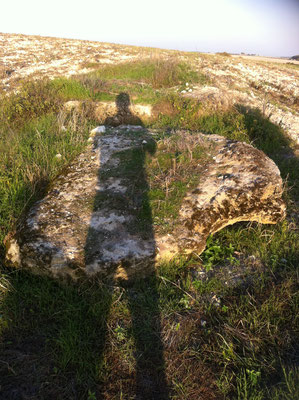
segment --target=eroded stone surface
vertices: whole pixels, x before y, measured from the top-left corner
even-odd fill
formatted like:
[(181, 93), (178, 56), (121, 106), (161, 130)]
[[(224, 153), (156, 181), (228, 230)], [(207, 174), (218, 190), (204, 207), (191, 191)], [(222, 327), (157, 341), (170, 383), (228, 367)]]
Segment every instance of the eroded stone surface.
[[(7, 264), (30, 269), (34, 272), (47, 274), (56, 277), (69, 277), (73, 279), (98, 275), (122, 277), (139, 272), (145, 273), (152, 270), (155, 259), (169, 258), (181, 252), (195, 252), (199, 255), (204, 249), (208, 235), (238, 221), (257, 221), (263, 223), (276, 223), (284, 217), (285, 207), (281, 198), (282, 190), (282, 182), (279, 171), (274, 163), (260, 151), (247, 144), (228, 140), (219, 136), (198, 134), (199, 139), (214, 142), (215, 155), (200, 177), (200, 184), (186, 196), (182, 204), (176, 227), (172, 233), (160, 238), (150, 220), (141, 230), (139, 219), (139, 213), (148, 188), (144, 166), (144, 157), (147, 152), (153, 153), (155, 148), (154, 134), (139, 126), (121, 126), (117, 128), (107, 128), (104, 134), (94, 136), (93, 143), (72, 163), (64, 174), (58, 178), (44, 199), (36, 203), (22, 223), (16, 235), (8, 237), (6, 241), (7, 250), (6, 257)], [(134, 157), (134, 164), (129, 164)]]
[(108, 101), (91, 102), (87, 102), (76, 100), (65, 102), (64, 106), (65, 110), (69, 111), (74, 110), (78, 112), (82, 111), (82, 107), (88, 107), (89, 111), (94, 119), (101, 123), (109, 125), (116, 126), (123, 124), (137, 125), (141, 125), (143, 121), (149, 120), (152, 116), (152, 106), (147, 104), (148, 105), (134, 104), (129, 104), (121, 109), (117, 106), (116, 102)]
[[(118, 274), (116, 270), (124, 261), (129, 262), (133, 270), (138, 268), (138, 263), (142, 260), (144, 264), (151, 260), (155, 252), (153, 236), (145, 239), (137, 232), (129, 228), (134, 225), (138, 203), (129, 192), (136, 183), (136, 179), (129, 179), (121, 173), (122, 165), (121, 156), (129, 150), (136, 149), (141, 152), (146, 153), (146, 145), (151, 145), (152, 138), (140, 127), (129, 127), (130, 134), (126, 126), (115, 129), (109, 129), (106, 135), (94, 137), (94, 143), (82, 154), (78, 158), (57, 181), (46, 197), (32, 208), (16, 239), (9, 240), (7, 255), (7, 261), (17, 266), (24, 266), (38, 272), (42, 272), (55, 276), (69, 276), (75, 279), (83, 275), (89, 276), (97, 273)], [(144, 166), (140, 166), (141, 173)]]
[[(205, 247), (207, 237), (227, 226), (242, 221), (254, 221), (266, 224), (275, 224), (285, 217), (285, 205), (281, 197), (283, 189), (280, 173), (275, 163), (262, 152), (245, 143), (231, 141), (217, 137), (222, 144), (217, 154), (214, 158), (214, 163), (209, 165), (200, 180), (200, 184), (185, 197), (180, 212), (178, 227), (171, 235), (159, 239), (160, 255), (164, 257), (172, 256), (180, 252), (201, 254)], [(211, 141), (217, 138), (211, 137)]]

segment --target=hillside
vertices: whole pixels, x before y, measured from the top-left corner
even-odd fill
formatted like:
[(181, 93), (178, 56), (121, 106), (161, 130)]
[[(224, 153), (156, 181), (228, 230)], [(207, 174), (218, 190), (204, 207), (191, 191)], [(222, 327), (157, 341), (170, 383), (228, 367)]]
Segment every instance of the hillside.
[[(0, 399), (181, 399), (196, 400), (255, 399), (288, 400), (298, 398), (298, 242), (299, 62), (253, 57), (174, 51), (95, 42), (1, 33), (0, 39)], [(161, 258), (170, 247), (172, 258)]]
[(196, 85), (191, 93), (185, 95), (206, 102), (208, 98), (213, 103), (226, 107), (238, 103), (259, 109), (276, 124), (280, 125), (299, 143), (298, 135), (299, 127), (298, 83), (299, 71), (299, 62), (283, 60), (260, 57), (231, 56), (227, 57), (216, 54), (190, 53), (95, 42), (68, 39), (48, 38), (32, 36), (5, 34), (0, 34), (1, 50), (0, 73), (2, 89), (6, 92), (13, 90), (22, 79), (43, 77), (52, 78), (60, 76), (71, 76), (92, 71), (102, 65), (112, 64), (150, 58), (162, 58), (173, 56), (180, 60), (186, 61), (206, 75), (210, 83), (200, 87)]

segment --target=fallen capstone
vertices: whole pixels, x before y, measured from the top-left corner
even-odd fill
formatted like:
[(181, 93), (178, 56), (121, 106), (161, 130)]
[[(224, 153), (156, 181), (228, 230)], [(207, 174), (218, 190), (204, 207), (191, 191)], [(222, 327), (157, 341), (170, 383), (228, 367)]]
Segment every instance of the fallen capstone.
[(216, 135), (210, 135), (209, 140), (218, 142), (218, 150), (217, 155), (213, 157), (214, 162), (209, 164), (200, 178), (200, 184), (186, 195), (182, 203), (176, 230), (170, 235), (159, 238), (159, 254), (165, 258), (170, 258), (179, 253), (195, 253), (199, 255), (205, 250), (207, 237), (217, 232), (227, 226), (242, 221), (252, 221), (264, 224), (275, 224), (285, 218), (286, 208), (282, 199), (283, 185), (279, 170), (275, 163), (261, 151), (256, 149), (247, 143), (231, 141)]
[[(52, 185), (44, 199), (35, 204), (20, 224), (16, 233), (8, 235), (5, 241), (7, 265), (29, 269), (34, 273), (47, 275), (61, 279), (68, 278), (74, 280), (96, 276), (103, 277), (126, 278), (138, 273), (144, 275), (152, 271), (157, 260), (168, 259), (182, 253), (193, 253), (200, 254), (205, 248), (207, 237), (228, 225), (241, 221), (254, 221), (273, 224), (285, 217), (285, 206), (281, 197), (283, 189), (280, 173), (275, 163), (262, 152), (245, 143), (231, 141), (216, 135), (209, 136), (198, 133), (198, 140), (211, 141), (215, 144), (213, 160), (208, 162), (197, 187), (188, 193), (182, 203), (176, 227), (170, 234), (161, 236), (158, 227), (151, 224), (140, 230), (138, 222), (144, 192), (148, 190), (144, 168), (144, 157), (147, 152), (153, 153), (155, 148), (155, 134), (146, 130), (140, 126), (122, 126), (115, 128), (98, 129), (93, 132), (93, 142), (87, 148)], [(131, 168), (130, 159), (134, 157), (135, 169)]]

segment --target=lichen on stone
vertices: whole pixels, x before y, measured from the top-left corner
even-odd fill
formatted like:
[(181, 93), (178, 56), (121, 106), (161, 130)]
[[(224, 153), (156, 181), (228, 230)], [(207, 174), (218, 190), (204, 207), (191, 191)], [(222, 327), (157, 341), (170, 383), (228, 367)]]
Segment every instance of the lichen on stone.
[[(197, 142), (206, 145), (200, 150), (209, 152), (197, 168), (193, 168), (192, 183), (181, 203), (177, 218), (168, 234), (162, 234), (158, 223), (154, 223), (149, 196), (150, 189), (146, 169), (146, 156), (153, 157), (156, 150), (155, 133), (140, 126), (133, 127), (125, 125), (96, 133), (85, 151), (77, 157), (51, 186), (46, 196), (34, 205), (20, 224), (20, 229), (6, 240), (6, 261), (8, 265), (30, 269), (35, 273), (45, 274), (61, 279), (69, 278), (73, 280), (95, 276), (129, 276), (137, 272), (143, 274), (152, 271), (154, 263), (165, 258), (170, 258), (182, 253), (201, 253), (205, 248), (207, 237), (228, 225), (241, 221), (256, 221), (260, 223), (276, 223), (285, 217), (285, 206), (282, 199), (283, 186), (278, 167), (265, 154), (248, 144), (232, 141), (216, 135), (177, 133), (176, 140)], [(170, 139), (160, 139), (159, 151), (166, 154)], [(170, 159), (171, 168), (176, 172), (176, 163)], [(195, 161), (191, 151), (190, 158), (196, 166)]]

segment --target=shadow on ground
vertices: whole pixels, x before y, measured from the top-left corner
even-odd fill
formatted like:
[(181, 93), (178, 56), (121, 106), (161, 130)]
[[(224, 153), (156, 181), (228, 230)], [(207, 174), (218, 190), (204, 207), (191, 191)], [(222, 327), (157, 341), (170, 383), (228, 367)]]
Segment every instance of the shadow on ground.
[[(129, 242), (134, 242), (133, 248), (139, 249), (143, 248), (143, 239), (152, 244), (152, 250), (155, 255), (155, 243), (151, 210), (148, 197), (149, 188), (145, 168), (145, 161), (146, 153), (154, 154), (156, 145), (152, 137), (143, 130), (142, 139), (146, 144), (141, 147), (120, 152), (117, 167), (107, 165), (100, 159), (100, 166), (97, 187), (103, 187), (106, 182), (113, 181), (120, 178), (128, 182), (127, 189), (124, 193), (115, 189), (98, 192), (94, 200), (93, 215), (97, 216), (97, 212), (106, 209), (114, 215), (130, 216), (130, 220), (123, 222), (118, 232), (102, 229), (103, 239), (99, 239), (97, 230), (90, 225), (85, 246), (85, 265), (92, 263), (99, 255), (99, 243), (110, 242), (104, 249), (110, 253), (117, 253), (121, 249), (123, 256), (129, 261), (121, 262), (121, 268), (126, 277), (125, 281), (117, 279), (117, 264), (110, 269), (115, 271), (114, 285), (121, 285), (127, 304), (127, 310), (131, 316), (131, 323), (130, 332), (134, 340), (135, 348), (134, 352), (136, 375), (136, 399), (168, 399), (168, 391), (165, 376), (165, 372), (159, 310), (159, 298), (155, 268), (155, 260), (148, 256), (141, 260), (135, 259), (135, 254), (131, 252)], [(116, 97), (117, 114), (106, 119), (105, 125), (121, 125), (126, 122), (142, 125), (141, 120), (130, 112), (130, 99), (128, 94), (122, 93)], [(98, 358), (103, 359), (106, 331), (106, 324), (104, 322), (102, 332), (103, 336), (102, 343), (103, 347)], [(145, 286), (138, 277), (139, 272), (150, 276)], [(104, 314), (108, 317), (113, 297), (109, 298)], [(124, 333), (120, 321), (120, 325), (116, 328), (121, 337)], [(114, 135), (128, 135), (128, 134), (115, 131)], [(133, 135), (138, 135), (138, 130)], [(135, 264), (133, 269), (130, 264)], [(141, 287), (143, 293), (139, 292)]]
[[(10, 287), (4, 291), (0, 317), (6, 322), (1, 333), (0, 356), (0, 399), (16, 400), (23, 399), (120, 399), (122, 394), (129, 399), (166, 399), (172, 396), (166, 385), (166, 375), (162, 341), (159, 302), (160, 287), (154, 271), (147, 279), (132, 279), (128, 281), (100, 283), (96, 281), (78, 286), (64, 286), (47, 277), (35, 276), (25, 271), (9, 271), (2, 268), (10, 282)], [(191, 386), (199, 383), (203, 387), (219, 366), (211, 359), (218, 356), (216, 351), (206, 363), (212, 368), (209, 374), (196, 366), (204, 365), (210, 347), (203, 356), (204, 346), (212, 346), (219, 332), (223, 333), (224, 314), (218, 309), (213, 311), (216, 317), (209, 335), (200, 326), (202, 315), (195, 313), (177, 313), (173, 318), (173, 323), (180, 321), (184, 330), (192, 321), (195, 332), (186, 330), (186, 339), (190, 345), (190, 354), (183, 355), (185, 343), (167, 352), (167, 370), (172, 369), (173, 376), (185, 361), (182, 372), (188, 374), (193, 367)], [(298, 178), (299, 164), (293, 150), (280, 128), (273, 124), (258, 111), (239, 106), (239, 112), (243, 115), (249, 137), (257, 147), (266, 152), (278, 165), (284, 178), (288, 178), (289, 185), (293, 186)], [(147, 194), (147, 184), (144, 169), (144, 156), (140, 157), (139, 165), (142, 194), (132, 193), (128, 200), (147, 212), (146, 234), (153, 237), (151, 215)], [(203, 399), (223, 399), (213, 385)], [(298, 188), (294, 187), (290, 192), (290, 201), (295, 201)], [(239, 302), (241, 298), (238, 292), (233, 301)], [(185, 379), (181, 374), (178, 383)], [(190, 343), (190, 331), (194, 335)], [(289, 352), (284, 357), (289, 360)]]
[[(153, 260), (146, 261), (147, 277), (142, 279), (131, 274), (127, 280), (108, 280), (104, 283), (96, 280), (78, 287), (61, 285), (50, 278), (34, 276), (28, 272), (21, 271), (9, 272), (11, 286), (4, 299), (5, 319), (10, 321), (1, 344), (0, 371), (1, 380), (0, 399), (74, 399), (89, 398), (106, 399), (119, 398), (121, 393), (137, 400), (156, 399), (169, 399), (169, 392), (166, 380), (160, 319), (158, 286)], [(103, 198), (101, 192), (95, 197), (93, 213), (97, 212), (99, 205), (106, 201), (111, 211), (131, 210), (137, 221), (130, 229), (135, 236), (139, 235), (154, 243), (151, 211), (147, 194), (148, 186), (144, 165), (146, 151), (139, 149), (137, 153), (132, 152), (133, 161), (125, 159), (126, 178), (133, 182), (125, 196), (115, 192), (106, 193), (107, 198)], [(128, 94), (122, 93), (116, 98), (117, 114), (107, 119), (106, 124), (116, 126), (125, 122), (143, 123), (129, 111), (130, 101)], [(92, 257), (89, 248), (96, 232), (90, 227), (87, 236), (85, 248), (86, 264)], [(106, 179), (113, 178), (113, 168), (110, 174), (99, 172), (99, 186)]]
[[(97, 399), (119, 398), (118, 394), (123, 393), (137, 399), (168, 399), (160, 330), (160, 317), (158, 307), (158, 294), (155, 276), (133, 283), (114, 286), (97, 284), (78, 287), (65, 287), (49, 278), (38, 277), (26, 272), (18, 271), (10, 274), (11, 289), (4, 298), (5, 306), (5, 318), (9, 320), (9, 326), (4, 335), (0, 347), (0, 374), (1, 378), (0, 399), (86, 399), (88, 392), (94, 393)], [(122, 295), (122, 302), (117, 301)]]
[(132, 125), (138, 125), (143, 126), (142, 120), (137, 116), (132, 113), (130, 108), (131, 104), (130, 98), (128, 94), (123, 92), (116, 96), (115, 104), (117, 109), (115, 115), (109, 116), (104, 120), (104, 125), (111, 126), (115, 127), (123, 124)]

